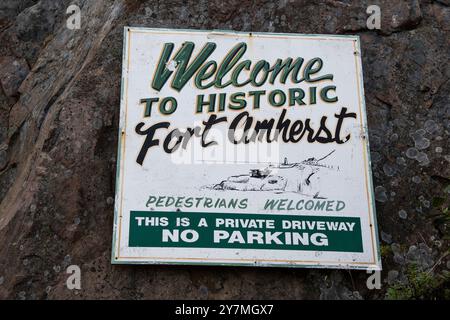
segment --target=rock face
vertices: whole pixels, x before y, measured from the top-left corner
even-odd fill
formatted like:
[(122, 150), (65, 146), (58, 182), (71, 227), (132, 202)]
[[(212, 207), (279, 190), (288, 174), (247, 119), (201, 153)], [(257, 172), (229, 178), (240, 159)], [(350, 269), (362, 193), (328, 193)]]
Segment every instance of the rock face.
[[(399, 287), (413, 290), (407, 298), (447, 297), (450, 283), (441, 277), (449, 267), (448, 212), (450, 173), (449, 133), (450, 129), (450, 65), (450, 10), (448, 1), (439, 0), (378, 1), (381, 11), (381, 30), (369, 30), (366, 25), (368, 1), (327, 0), (313, 1), (191, 1), (85, 0), (71, 1), (35, 0), (25, 1), (3, 0), (0, 5), (0, 255), (0, 299), (130, 298), (270, 298), (375, 299), (398, 296)], [(146, 266), (112, 266), (110, 262), (121, 69), (123, 26), (211, 29), (231, 29), (239, 31), (358, 34), (362, 42), (366, 100), (384, 270), (381, 275), (381, 290), (369, 290), (366, 285), (367, 272), (296, 269)], [(81, 266), (82, 290), (70, 290), (66, 287), (67, 267), (73, 264)], [(66, 28), (66, 9), (71, 3), (81, 7), (81, 30)], [(432, 276), (433, 286), (417, 285), (416, 275), (423, 271)]]

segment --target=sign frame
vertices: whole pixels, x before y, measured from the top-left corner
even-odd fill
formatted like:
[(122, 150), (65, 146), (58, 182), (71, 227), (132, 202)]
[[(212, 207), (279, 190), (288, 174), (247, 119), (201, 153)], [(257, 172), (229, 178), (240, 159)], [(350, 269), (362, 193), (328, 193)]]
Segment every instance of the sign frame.
[[(331, 35), (288, 33), (242, 32), (227, 30), (206, 30), (184, 29), (150, 28), (138, 27), (124, 27), (121, 85), (120, 98), (120, 115), (118, 141), (115, 192), (114, 221), (113, 230), (111, 264), (145, 264), (168, 265), (198, 265), (221, 266), (249, 266), (303, 268), (355, 269), (366, 270), (382, 270), (375, 202), (367, 125), (367, 115), (364, 94), (363, 74), (361, 58), (361, 50), (360, 37), (356, 35)], [(354, 264), (346, 262), (337, 262), (333, 264), (310, 261), (297, 260), (274, 264), (264, 260), (253, 259), (246, 261), (242, 259), (228, 262), (206, 261), (200, 261), (203, 259), (184, 259), (176, 262), (173, 258), (167, 259), (162, 259), (134, 257), (125, 257), (120, 255), (119, 241), (122, 230), (121, 222), (123, 215), (121, 208), (121, 204), (123, 197), (123, 158), (126, 140), (125, 129), (127, 110), (128, 74), (130, 55), (130, 37), (133, 32), (158, 33), (162, 32), (189, 33), (206, 33), (215, 35), (248, 37), (267, 36), (273, 36), (310, 38), (328, 40), (334, 40), (353, 41), (354, 52), (358, 83), (358, 98), (361, 128), (364, 136), (364, 160), (367, 198), (369, 203), (369, 211), (370, 231), (372, 242), (373, 259), (369, 262), (358, 262)]]

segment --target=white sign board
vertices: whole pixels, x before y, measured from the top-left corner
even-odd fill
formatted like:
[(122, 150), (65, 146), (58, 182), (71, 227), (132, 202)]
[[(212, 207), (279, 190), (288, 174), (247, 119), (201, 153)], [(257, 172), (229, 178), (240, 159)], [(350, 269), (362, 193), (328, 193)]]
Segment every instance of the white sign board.
[(368, 144), (359, 39), (355, 36), (310, 35), (125, 28), (120, 122), (112, 263), (192, 264), (381, 269)]

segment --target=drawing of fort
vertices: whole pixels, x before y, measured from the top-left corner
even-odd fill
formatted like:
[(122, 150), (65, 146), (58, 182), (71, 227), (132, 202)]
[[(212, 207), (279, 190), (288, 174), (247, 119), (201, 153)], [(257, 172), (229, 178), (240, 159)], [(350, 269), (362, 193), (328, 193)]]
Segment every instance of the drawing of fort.
[(231, 176), (217, 184), (206, 186), (204, 188), (216, 190), (257, 191), (272, 191), (278, 193), (288, 193), (286, 192), (297, 193), (316, 198), (326, 198), (320, 195), (320, 186), (319, 181), (321, 177), (326, 178), (326, 170), (335, 170), (339, 171), (339, 167), (335, 167), (331, 165), (323, 164), (322, 161), (332, 155), (336, 151), (334, 150), (325, 156), (318, 159), (313, 157), (296, 163), (290, 163), (286, 157), (282, 163), (269, 164), (265, 169), (251, 169), (248, 174), (235, 175)]

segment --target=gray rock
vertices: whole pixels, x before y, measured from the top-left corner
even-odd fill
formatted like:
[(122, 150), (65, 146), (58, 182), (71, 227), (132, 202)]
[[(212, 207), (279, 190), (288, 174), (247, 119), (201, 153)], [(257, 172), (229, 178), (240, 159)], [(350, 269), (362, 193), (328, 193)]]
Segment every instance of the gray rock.
[(406, 156), (411, 159), (415, 159), (417, 157), (418, 153), (417, 149), (415, 148), (409, 148), (406, 152)]
[(388, 272), (388, 276), (387, 278), (388, 284), (393, 285), (391, 284), (395, 283), (398, 278), (399, 274), (400, 273), (396, 270), (391, 270)]
[(1, 150), (0, 148), (0, 170), (4, 169), (7, 164), (8, 160), (8, 155), (6, 150)]
[(386, 190), (383, 186), (377, 186), (375, 189), (375, 197), (378, 202), (385, 202), (387, 201), (387, 197)]
[(392, 245), (391, 243), (391, 248), (394, 254), (400, 254), (401, 252), (401, 248), (399, 244), (397, 243), (393, 243)]
[(437, 133), (439, 130), (440, 129), (438, 124), (433, 120), (429, 119), (431, 120), (427, 120), (424, 124), (424, 128), (428, 133), (433, 134)]
[(415, 183), (418, 184), (422, 182), (422, 179), (418, 176), (413, 176), (411, 180)]
[(414, 245), (409, 247), (406, 257), (407, 262), (415, 265), (421, 270), (425, 270), (431, 267), (434, 263), (434, 255), (431, 248), (429, 248), (426, 244), (422, 243), (417, 246)]
[(389, 234), (382, 231), (381, 232), (381, 237), (383, 241), (389, 244), (392, 243), (392, 235)]
[(386, 176), (391, 177), (396, 173), (396, 170), (394, 166), (390, 164), (386, 163), (383, 166), (383, 170)]
[(407, 219), (408, 215), (406, 211), (402, 209), (402, 210), (399, 211), (398, 214), (401, 219)]
[(400, 254), (394, 254), (394, 257), (393, 258), (394, 262), (400, 265), (404, 265), (406, 262), (405, 258)]
[(17, 95), (20, 86), (22, 82), (29, 73), (29, 68), (27, 63), (25, 59), (18, 59), (11, 56), (0, 57), (0, 83), (6, 95), (10, 97)]

